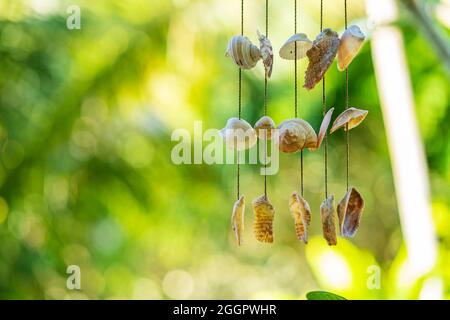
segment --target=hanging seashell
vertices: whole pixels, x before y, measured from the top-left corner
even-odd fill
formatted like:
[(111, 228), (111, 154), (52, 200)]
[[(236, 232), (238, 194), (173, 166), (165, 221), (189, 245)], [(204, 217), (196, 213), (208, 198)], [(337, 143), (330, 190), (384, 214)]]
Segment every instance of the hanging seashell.
[(244, 228), (244, 217), (245, 203), (244, 196), (241, 196), (235, 203), (233, 207), (232, 217), (231, 218), (232, 228), (237, 241), (238, 245), (241, 245), (243, 236)]
[[(331, 134), (340, 128), (344, 126), (344, 130), (349, 130), (356, 127), (364, 120), (368, 113), (368, 111), (366, 110), (357, 109), (352, 107), (343, 111), (335, 120), (330, 131)], [(348, 124), (348, 127), (345, 126)]]
[(257, 31), (258, 36), (260, 43), (260, 54), (262, 58), (264, 66), (265, 66), (265, 73), (268, 78), (270, 78), (272, 73), (273, 65), (273, 49), (270, 40), (264, 35)]
[(255, 128), (257, 136), (261, 139), (270, 140), (272, 137), (272, 132), (275, 128), (275, 124), (273, 120), (268, 116), (264, 116), (258, 120), (255, 124)]
[(339, 219), (340, 231), (342, 236), (350, 238), (354, 236), (359, 226), (362, 214), (364, 207), (364, 201), (360, 193), (352, 186), (348, 191), (344, 197), (339, 203), (337, 207), (337, 211)]
[(296, 232), (298, 239), (302, 241), (306, 244), (308, 241), (308, 226), (310, 225), (311, 215), (311, 211), (309, 205), (304, 198), (300, 196), (297, 192), (293, 192), (289, 200), (289, 206), (291, 215), (294, 219)]
[(260, 50), (256, 45), (252, 44), (250, 40), (246, 36), (237, 35), (232, 38), (229, 42), (225, 56), (230, 58), (242, 69), (250, 69), (254, 67), (261, 58)]
[(327, 241), (328, 245), (336, 245), (337, 243), (335, 227), (334, 206), (334, 196), (330, 195), (326, 200), (324, 200), (320, 207), (321, 215), (322, 219), (323, 235)]
[(303, 120), (304, 119), (295, 118), (294, 119), (286, 120), (281, 123), (278, 127), (279, 130), (278, 135), (278, 144), (280, 151), (287, 153), (294, 153), (299, 151), (305, 148), (315, 148), (317, 144), (317, 136), (314, 130), (309, 123)]
[(228, 148), (239, 151), (248, 149), (254, 146), (257, 141), (256, 133), (249, 123), (242, 119), (234, 118), (230, 118), (227, 122), (226, 127), (219, 131), (224, 139), (226, 144)]
[(274, 207), (270, 203), (268, 199), (265, 195), (263, 195), (253, 201), (253, 211), (255, 215), (254, 229), (254, 233), (257, 240), (264, 243), (273, 243), (273, 229), (274, 211)]
[[(284, 43), (279, 52), (280, 57), (286, 60), (295, 60), (296, 57), (298, 61), (300, 59), (306, 57), (307, 50), (311, 49), (313, 42), (303, 33), (299, 33), (292, 36)], [(296, 48), (297, 50), (297, 57), (295, 53)]]
[(314, 41), (311, 49), (306, 52), (309, 59), (308, 67), (305, 76), (305, 82), (304, 87), (310, 90), (321, 80), (332, 63), (338, 51), (340, 41), (337, 33), (329, 29), (324, 29), (317, 37)]
[(358, 53), (362, 46), (365, 39), (365, 35), (357, 25), (353, 25), (347, 28), (341, 37), (340, 44), (337, 57), (338, 61), (338, 70), (343, 71), (347, 68), (354, 58)]
[(317, 140), (317, 143), (315, 148), (311, 148), (308, 150), (313, 151), (319, 149), (328, 129), (334, 109), (334, 107), (333, 107), (329, 109), (329, 110), (324, 117), (324, 118), (321, 124)]

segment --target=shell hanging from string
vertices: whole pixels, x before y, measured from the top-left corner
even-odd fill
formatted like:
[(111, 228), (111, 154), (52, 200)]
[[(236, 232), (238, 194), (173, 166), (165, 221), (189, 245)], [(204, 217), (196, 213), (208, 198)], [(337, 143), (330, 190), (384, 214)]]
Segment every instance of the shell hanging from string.
[(239, 151), (248, 149), (252, 147), (256, 144), (257, 140), (256, 132), (255, 131), (248, 122), (242, 119), (234, 118), (230, 118), (227, 122), (226, 127), (219, 131), (221, 135), (225, 141), (227, 147), (233, 150), (237, 150)]
[(246, 37), (241, 35), (236, 35), (238, 36), (233, 36), (231, 40), (229, 41), (225, 56), (231, 58), (235, 63), (238, 66), (242, 69), (251, 69), (256, 66), (257, 62), (261, 59), (260, 49), (255, 45)]
[(364, 201), (360, 193), (353, 187), (351, 187), (343, 198), (339, 203), (337, 207), (337, 211), (339, 220), (340, 232), (343, 237), (347, 237), (349, 238), (353, 237), (356, 233), (360, 224), (360, 222), (364, 207)]
[(244, 196), (241, 196), (235, 203), (233, 207), (233, 210), (231, 220), (233, 232), (235, 236), (238, 245), (241, 245), (242, 243), (244, 228), (244, 221), (245, 201)]
[[(280, 58), (287, 60), (295, 60), (295, 59), (299, 60), (306, 57), (306, 52), (312, 48), (313, 42), (303, 33), (297, 33), (292, 36), (284, 43), (279, 52)], [(297, 55), (295, 54), (295, 50), (297, 50)]]
[(260, 54), (264, 64), (266, 77), (269, 78), (271, 77), (273, 68), (273, 50), (272, 45), (269, 39), (258, 31), (257, 32), (260, 43)]
[(259, 242), (268, 243), (273, 243), (273, 224), (275, 211), (273, 205), (269, 201), (266, 195), (263, 195), (253, 201), (253, 211), (255, 216), (254, 227), (254, 233), (256, 238)]
[(340, 128), (344, 128), (344, 130), (350, 130), (356, 127), (364, 120), (368, 113), (368, 110), (357, 109), (352, 107), (345, 110), (337, 117), (333, 123), (330, 133), (334, 132)]
[(273, 120), (268, 116), (263, 116), (256, 122), (254, 128), (258, 137), (259, 138), (265, 140), (271, 140), (273, 131), (275, 128), (275, 124)]
[(320, 207), (322, 223), (323, 231), (323, 235), (329, 245), (336, 245), (337, 243), (336, 235), (335, 220), (334, 197), (335, 196), (331, 195), (326, 199), (324, 200)]
[(340, 44), (337, 56), (337, 65), (339, 71), (343, 71), (348, 67), (360, 50), (363, 44), (365, 39), (365, 35), (357, 25), (352, 25), (345, 30), (340, 40)]
[(340, 42), (338, 34), (331, 29), (327, 28), (322, 31), (313, 42), (312, 48), (306, 52), (309, 59), (309, 63), (305, 75), (305, 82), (304, 87), (309, 90), (313, 89), (316, 84), (320, 82), (331, 65), (338, 51)]
[(294, 220), (296, 233), (299, 240), (303, 241), (306, 244), (308, 241), (308, 228), (310, 224), (311, 218), (311, 210), (309, 205), (304, 198), (297, 193), (298, 192), (293, 192), (289, 200), (289, 206), (290, 212)]

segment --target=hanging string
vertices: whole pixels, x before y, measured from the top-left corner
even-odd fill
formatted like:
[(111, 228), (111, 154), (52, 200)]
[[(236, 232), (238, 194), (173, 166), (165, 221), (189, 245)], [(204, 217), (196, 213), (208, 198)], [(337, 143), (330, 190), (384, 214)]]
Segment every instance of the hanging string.
[[(327, 133), (325, 133), (324, 142), (324, 166), (325, 198), (329, 197), (328, 196), (328, 169), (327, 165), (328, 161), (328, 152)], [(326, 80), (324, 75), (322, 82), (322, 102), (323, 116), (325, 116), (327, 110), (326, 103)], [(323, 0), (321, 0), (320, 5), (320, 30), (322, 33), (323, 29)]]
[[(346, 124), (345, 133), (346, 131), (346, 184), (347, 192), (349, 189), (349, 171), (350, 163), (349, 165), (350, 159), (350, 140), (349, 135), (348, 124)], [(349, 75), (348, 66), (345, 71), (345, 109), (349, 109)], [(347, 31), (348, 25), (347, 2), (347, 1), (348, 0), (344, 0), (344, 10), (345, 28)]]
[[(264, 194), (267, 198), (267, 172), (266, 174), (267, 166), (267, 140), (265, 140), (264, 151)], [(265, 72), (264, 89), (264, 116), (268, 115), (267, 114), (268, 88), (268, 81), (267, 72)], [(268, 13), (269, 1), (267, 0), (265, 2), (265, 35), (268, 39), (268, 30), (269, 22)]]
[[(241, 68), (239, 68), (238, 72), (238, 115), (239, 119), (241, 119), (242, 113), (242, 72)], [(237, 199), (241, 198), (240, 197), (240, 171), (239, 152), (238, 150), (236, 151), (237, 157)], [(244, 0), (241, 0), (241, 34), (243, 37), (244, 31)]]

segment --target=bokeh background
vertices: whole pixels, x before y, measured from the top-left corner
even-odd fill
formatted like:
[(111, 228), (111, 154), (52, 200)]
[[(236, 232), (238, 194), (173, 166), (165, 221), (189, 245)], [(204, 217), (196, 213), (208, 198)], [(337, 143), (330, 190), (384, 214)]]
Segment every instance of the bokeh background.
[[(230, 227), (230, 214), (235, 198), (236, 168), (232, 165), (176, 165), (171, 162), (172, 130), (183, 127), (192, 132), (195, 119), (203, 121), (203, 128), (222, 128), (227, 119), (237, 115), (237, 68), (223, 55), (229, 38), (239, 32), (239, 1), (203, 0), (136, 0), (128, 1), (0, 0), (0, 299), (161, 299), (258, 298), (303, 299), (309, 290), (328, 290), (352, 299), (450, 298), (450, 144), (449, 140), (450, 102), (449, 75), (443, 61), (421, 29), (419, 20), (401, 4), (395, 27), (401, 29), (414, 96), (414, 109), (426, 158), (431, 194), (431, 212), (438, 254), (427, 273), (411, 278), (404, 269), (408, 256), (400, 220), (390, 155), (371, 53), (370, 23), (364, 0), (349, 0), (349, 22), (361, 25), (370, 37), (350, 69), (350, 105), (369, 110), (369, 116), (361, 126), (351, 132), (351, 181), (365, 196), (366, 208), (358, 234), (353, 240), (338, 239), (338, 246), (329, 248), (321, 235), (319, 206), (323, 199), (323, 152), (305, 153), (305, 195), (314, 211), (308, 246), (297, 241), (288, 209), (288, 196), (299, 187), (299, 155), (281, 155), (279, 174), (268, 178), (268, 194), (276, 209), (274, 245), (259, 244), (253, 238), (251, 225), (253, 218), (249, 203), (263, 192), (263, 177), (259, 175), (259, 166), (244, 165), (241, 169), (241, 189), (247, 200), (245, 244), (237, 248)], [(269, 115), (278, 123), (293, 116), (293, 63), (276, 57), (273, 76), (269, 84)], [(261, 65), (243, 75), (243, 117), (252, 124), (263, 114), (263, 69)], [(329, 138), (329, 189), (339, 200), (345, 192), (345, 134), (339, 131)], [(270, 1), (270, 37), (276, 51), (293, 32), (293, 1)], [(313, 39), (319, 32), (319, 0), (299, 0), (299, 29)], [(300, 88), (300, 115), (318, 129), (321, 119), (321, 91), (319, 85), (311, 93)], [(344, 108), (344, 73), (338, 72), (335, 63), (327, 74), (327, 103), (339, 112)], [(256, 29), (264, 31), (264, 1), (245, 0), (245, 33), (256, 43)], [(450, 5), (448, 1), (419, 1), (435, 26), (448, 38)], [(343, 32), (343, 1), (325, 1), (324, 26)], [(66, 289), (67, 265), (78, 265), (81, 269), (81, 290)], [(81, 30), (68, 30), (66, 24), (70, 4), (81, 7)], [(380, 289), (372, 289), (367, 284), (371, 266), (380, 267)], [(299, 62), (299, 75), (306, 69), (306, 61)]]

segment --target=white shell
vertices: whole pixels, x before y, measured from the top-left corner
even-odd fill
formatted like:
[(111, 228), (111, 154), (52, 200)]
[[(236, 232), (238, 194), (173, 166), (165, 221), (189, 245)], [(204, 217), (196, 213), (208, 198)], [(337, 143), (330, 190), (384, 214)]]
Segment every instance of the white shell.
[(248, 122), (242, 119), (234, 118), (230, 118), (227, 122), (226, 127), (220, 131), (221, 136), (223, 137), (228, 148), (239, 151), (248, 149), (254, 146), (257, 141), (257, 136), (255, 131)]
[(269, 39), (264, 35), (257, 31), (257, 33), (260, 43), (260, 53), (265, 69), (265, 73), (268, 78), (270, 78), (272, 73), (273, 67), (273, 50), (272, 45)]
[(284, 43), (279, 52), (280, 57), (286, 60), (295, 60), (295, 45), (297, 42), (297, 60), (301, 59), (306, 57), (306, 52), (312, 47), (313, 43), (304, 33), (299, 33), (292, 36)]
[(231, 58), (240, 68), (245, 69), (250, 69), (254, 67), (261, 58), (261, 56), (259, 48), (253, 44), (251, 42), (246, 36), (237, 35), (232, 38), (229, 42), (225, 56)]
[(342, 36), (339, 48), (337, 57), (338, 61), (337, 65), (339, 70), (342, 71), (346, 69), (358, 53), (362, 46), (365, 39), (365, 35), (357, 25), (352, 25), (346, 29)]

